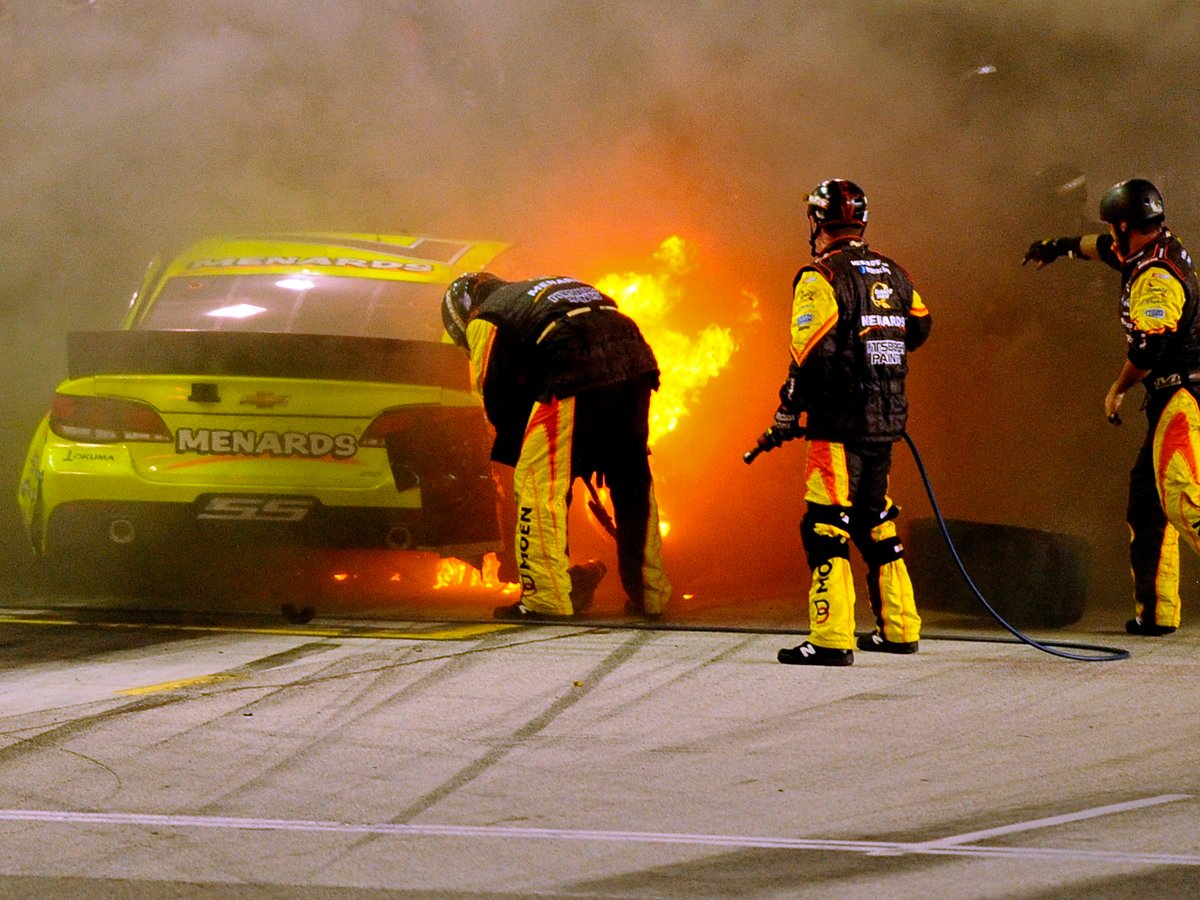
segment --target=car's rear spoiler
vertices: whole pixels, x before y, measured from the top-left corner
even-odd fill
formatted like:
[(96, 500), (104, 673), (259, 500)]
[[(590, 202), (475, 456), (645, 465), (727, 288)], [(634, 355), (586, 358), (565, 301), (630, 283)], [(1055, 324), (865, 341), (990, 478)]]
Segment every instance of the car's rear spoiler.
[(68, 335), (68, 368), (70, 378), (103, 375), (247, 376), (362, 381), (441, 386), (461, 390), (470, 390), (469, 366), (466, 355), (455, 345), (393, 339), (281, 333), (175, 331), (106, 331), (102, 332), (75, 332)]

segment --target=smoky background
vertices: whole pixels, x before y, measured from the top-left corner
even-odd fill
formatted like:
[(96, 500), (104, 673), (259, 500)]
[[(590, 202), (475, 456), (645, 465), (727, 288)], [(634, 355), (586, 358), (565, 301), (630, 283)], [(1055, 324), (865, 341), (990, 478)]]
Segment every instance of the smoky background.
[[(643, 267), (663, 238), (677, 234), (695, 246), (696, 262), (674, 315), (683, 332), (714, 323), (732, 328), (740, 349), (653, 454), (661, 506), (672, 523), (666, 561), (677, 587), (737, 598), (784, 587), (800, 596), (801, 447), (795, 443), (745, 466), (740, 455), (769, 422), (786, 369), (791, 277), (808, 256), (803, 197), (823, 178), (851, 177), (868, 191), (871, 244), (906, 265), (935, 316), (931, 342), (912, 358), (910, 423), (946, 515), (1083, 535), (1096, 547), (1094, 599), (1126, 602), (1125, 481), (1143, 431), (1131, 391), (1120, 430), (1104, 422), (1101, 402), (1125, 352), (1115, 310), (1116, 273), (1066, 260), (1039, 274), (1018, 265), (1030, 240), (1089, 229), (1102, 190), (1124, 177), (1151, 177), (1165, 194), (1169, 222), (1186, 241), (1199, 230), (1193, 88), (1200, 73), (1200, 8), (1186, 2), (1101, 3), (864, 1), (819, 4), (585, 0), (0, 0), (0, 312), (5, 420), (0, 461), (9, 499), (0, 505), (3, 559), (17, 573), (27, 561), (14, 498), (25, 447), (64, 369), (67, 331), (116, 327), (150, 257), (207, 234), (262, 230), (410, 231), (513, 242), (504, 275), (562, 273), (593, 280), (608, 272)], [(898, 446), (892, 492), (909, 518), (930, 513), (906, 449)]]

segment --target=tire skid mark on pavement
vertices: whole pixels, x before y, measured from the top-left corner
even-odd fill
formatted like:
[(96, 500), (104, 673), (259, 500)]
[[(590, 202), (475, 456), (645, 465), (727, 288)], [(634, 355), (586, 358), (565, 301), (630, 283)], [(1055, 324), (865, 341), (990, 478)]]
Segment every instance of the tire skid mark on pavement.
[(659, 696), (664, 691), (685, 683), (697, 677), (711, 666), (725, 662), (736, 657), (748, 647), (755, 643), (759, 635), (751, 634), (714, 653), (694, 659), (683, 669), (671, 677), (663, 681), (645, 685), (639, 697), (626, 700), (626, 708), (631, 708), (640, 702)]
[[(184, 701), (189, 695), (179, 692), (161, 692), (154, 694), (134, 697), (96, 712), (37, 730), (40, 726), (25, 726), (22, 731), (38, 730), (32, 736), (20, 739), (0, 748), (0, 767), (24, 755), (58, 747), (63, 743), (94, 728), (126, 715), (157, 709)], [(42, 712), (62, 713), (61, 708)]]
[(540, 713), (515, 730), (511, 736), (465, 767), (437, 787), (411, 803), (392, 818), (391, 823), (406, 822), (427, 810), (482, 775), (524, 742), (540, 733), (564, 712), (578, 703), (594, 690), (605, 677), (614, 672), (634, 656), (645, 645), (655, 638), (652, 632), (636, 632), (628, 639), (623, 641), (582, 678), (577, 690), (564, 693)]
[[(218, 809), (230, 798), (262, 781), (269, 780), (272, 773), (294, 767), (300, 755), (322, 744), (330, 733), (340, 733), (347, 724), (372, 713), (382, 706), (404, 701), (413, 696), (417, 696), (466, 670), (476, 662), (476, 655), (481, 652), (506, 649), (514, 645), (504, 640), (505, 634), (485, 633), (477, 643), (463, 651), (415, 659), (407, 659), (385, 665), (327, 675), (313, 675), (278, 686), (269, 697), (284, 691), (303, 688), (326, 681), (371, 675), (378, 676), (411, 666), (442, 663), (394, 691), (389, 691), (383, 699), (369, 708), (348, 717), (333, 715), (326, 731), (277, 762), (230, 787), (200, 810)], [(266, 697), (256, 699), (244, 709), (264, 701)]]
[[(173, 688), (122, 696), (116, 693), (117, 704), (61, 722), (53, 722), (46, 726), (25, 726), (19, 730), (37, 732), (0, 747), (0, 766), (27, 754), (59, 746), (64, 742), (121, 717), (159, 709), (170, 705), (189, 702), (195, 695), (193, 688), (212, 686), (218, 690), (276, 690), (300, 687), (331, 678), (353, 677), (410, 665), (426, 665), (443, 661), (468, 659), (477, 652), (506, 649), (514, 643), (500, 640), (511, 630), (521, 630), (523, 626), (504, 626), (484, 630), (479, 641), (466, 650), (408, 660), (375, 668), (330, 676), (310, 676), (280, 685), (247, 684), (239, 683), (241, 677), (250, 674), (256, 666), (292, 654), (295, 650), (288, 650), (230, 670), (236, 677), (215, 677), (229, 673), (211, 673), (189, 684), (181, 683)], [(44, 624), (94, 627), (95, 623), (85, 621), (69, 622), (51, 618)], [(438, 674), (451, 667), (440, 667), (415, 683), (426, 684), (446, 676)], [(561, 639), (579, 633), (515, 642), (519, 645)], [(303, 636), (300, 632), (289, 629), (282, 633), (292, 637)], [(130, 628), (146, 627), (129, 624), (118, 626)], [(19, 616), (20, 623), (27, 624), (29, 619)], [(243, 629), (227, 629), (236, 633), (244, 633)], [(10, 617), (0, 616), (0, 624)], [(93, 706), (100, 701), (93, 701), (84, 705)]]
[[(562, 630), (548, 636), (541, 635), (521, 640), (498, 640), (507, 634), (485, 632), (477, 642), (465, 649), (427, 655), (410, 655), (393, 662), (362, 668), (351, 669), (331, 674), (320, 674), (308, 675), (277, 686), (281, 688), (304, 687), (334, 680), (354, 678), (375, 673), (388, 672), (412, 666), (425, 666), (449, 660), (471, 657), (481, 653), (502, 651), (531, 645), (571, 639), (583, 635), (593, 634), (596, 630), (591, 628), (583, 630)], [(513, 626), (519, 631), (544, 631), (540, 628), (532, 629), (526, 625)], [(255, 690), (263, 685), (254, 685)]]
[(259, 672), (266, 671), (288, 664), (312, 655), (321, 653), (340, 646), (332, 641), (318, 641), (303, 644), (278, 653), (267, 655), (227, 670), (188, 678), (120, 690), (118, 694), (129, 696), (136, 696), (220, 683), (240, 679)]
[(95, 712), (52, 725), (32, 735), (0, 748), (0, 766), (28, 752), (35, 752), (60, 745), (66, 741), (122, 716), (158, 709), (174, 704), (187, 702), (193, 695), (186, 689), (237, 680), (260, 670), (273, 668), (314, 652), (321, 652), (331, 646), (330, 642), (322, 641), (300, 645), (281, 652), (263, 657), (224, 671), (162, 684), (116, 692), (117, 696), (125, 695), (131, 699)]

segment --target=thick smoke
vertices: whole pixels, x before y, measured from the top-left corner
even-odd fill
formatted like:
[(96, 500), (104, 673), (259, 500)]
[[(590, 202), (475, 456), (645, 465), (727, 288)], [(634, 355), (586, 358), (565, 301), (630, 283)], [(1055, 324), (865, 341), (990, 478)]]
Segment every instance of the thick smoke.
[[(1155, 179), (1167, 197), (1169, 220), (1186, 239), (1200, 226), (1191, 167), (1197, 156), (1190, 101), (1198, 73), (1200, 10), (1185, 2), (1140, 3), (1134, 20), (1116, 3), (1081, 10), (1073, 1), (772, 3), (451, 0), (0, 0), (0, 307), (6, 351), (4, 470), (14, 489), (24, 446), (63, 368), (66, 331), (114, 326), (151, 255), (212, 232), (307, 228), (422, 232), (512, 240), (514, 275), (558, 271), (591, 279), (646, 258), (671, 233), (693, 241), (702, 255), (686, 313), (692, 323), (738, 321), (745, 292), (760, 297), (762, 318), (699, 409), (655, 451), (663, 498), (682, 525), (671, 562), (678, 581), (791, 579), (801, 571), (795, 527), (801, 510), (798, 448), (787, 448), (745, 469), (738, 457), (770, 418), (785, 367), (789, 280), (808, 253), (801, 198), (826, 177), (853, 177), (869, 191), (872, 242), (907, 265), (936, 316), (932, 343), (914, 360), (912, 425), (949, 515), (1088, 535), (1123, 579), (1123, 482), (1140, 433), (1133, 408), (1122, 431), (1104, 424), (1099, 406), (1122, 357), (1111, 276), (1063, 263), (1037, 275), (1018, 265), (1025, 246), (1063, 222), (1053, 189), (1037, 173), (1063, 163), (1086, 177), (1085, 218), (1108, 184), (1137, 174)], [(911, 515), (928, 514), (901, 449), (894, 488)], [(17, 533), (11, 502), (0, 516), (12, 545)]]

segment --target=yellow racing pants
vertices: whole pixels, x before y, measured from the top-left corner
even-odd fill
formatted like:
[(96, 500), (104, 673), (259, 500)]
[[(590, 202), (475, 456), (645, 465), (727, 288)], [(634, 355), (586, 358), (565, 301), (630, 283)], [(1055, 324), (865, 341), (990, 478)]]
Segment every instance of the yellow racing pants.
[(651, 382), (636, 380), (584, 391), (578, 395), (535, 403), (527, 425), (515, 473), (514, 488), (517, 503), (516, 552), (522, 605), (549, 616), (573, 614), (569, 568), (568, 518), (573, 480), (598, 474), (610, 491), (616, 528), (618, 570), (622, 586), (635, 608), (656, 615), (664, 612), (672, 590), (663, 570), (658, 512), (647, 452), (647, 421)]
[(801, 524), (802, 541), (812, 574), (809, 596), (810, 641), (816, 646), (848, 650), (854, 647), (855, 619), (855, 590), (848, 549), (853, 541), (867, 565), (867, 585), (877, 629), (887, 641), (912, 642), (919, 640), (920, 624), (911, 581), (904, 560), (904, 551), (894, 523), (899, 511), (887, 494), (892, 446), (891, 442), (868, 442), (849, 444), (810, 440), (805, 465), (805, 489), (806, 511)]
[(1178, 628), (1180, 621), (1179, 575), (1179, 536), (1196, 552), (1200, 553), (1200, 407), (1191, 390), (1180, 388), (1164, 402), (1153, 396), (1148, 405), (1150, 428), (1130, 475), (1129, 503), (1127, 517), (1131, 537), (1130, 555), (1134, 586), (1136, 614), (1146, 623)]

